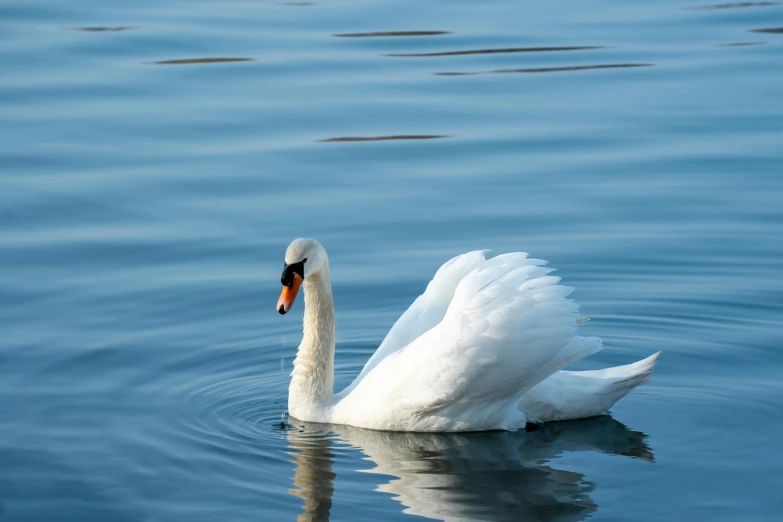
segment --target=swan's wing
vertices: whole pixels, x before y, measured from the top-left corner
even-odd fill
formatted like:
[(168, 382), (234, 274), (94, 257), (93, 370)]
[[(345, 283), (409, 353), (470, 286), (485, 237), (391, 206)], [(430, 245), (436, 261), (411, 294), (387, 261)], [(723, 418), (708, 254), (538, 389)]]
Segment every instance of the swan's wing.
[(437, 325), (444, 317), (458, 284), (469, 273), (486, 262), (483, 251), (473, 251), (453, 258), (442, 265), (428, 285), (424, 293), (417, 298), (392, 327), (377, 350), (370, 358), (351, 386), (344, 391), (348, 392), (382, 360), (389, 355), (403, 348), (422, 334)]
[(524, 254), (505, 254), (482, 262), (460, 281), (441, 321), (403, 348), (385, 357), (371, 370), (346, 399), (346, 404), (362, 410), (383, 404), (382, 410), (394, 409), (393, 417), (412, 416), (445, 408), (444, 417), (457, 418), (455, 410), (470, 404), (510, 404), (539, 382), (570, 363), (600, 349), (600, 340), (574, 336), (579, 316), (577, 304), (566, 298), (573, 288), (558, 285), (559, 278), (546, 275), (552, 270), (541, 266), (543, 261), (530, 259)]

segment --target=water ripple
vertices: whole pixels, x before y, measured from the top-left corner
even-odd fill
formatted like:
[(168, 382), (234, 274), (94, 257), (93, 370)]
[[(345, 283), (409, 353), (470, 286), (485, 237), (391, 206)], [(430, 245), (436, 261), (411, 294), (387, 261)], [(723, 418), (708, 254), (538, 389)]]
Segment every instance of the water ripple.
[(483, 54), (524, 53), (553, 52), (604, 49), (607, 46), (550, 46), (546, 47), (529, 47), (507, 48), (482, 49), (417, 53), (393, 53), (383, 55), (390, 57), (433, 57), (456, 56)]
[(202, 58), (180, 59), (163, 60), (152, 62), (153, 64), (162, 65), (200, 64), (215, 63), (240, 62), (254, 61), (254, 58), (240, 57), (217, 57), (215, 58)]
[(349, 33), (333, 34), (334, 37), (348, 38), (371, 37), (400, 37), (425, 36), (446, 35), (451, 33), (447, 31), (389, 31), (387, 32), (376, 32), (354, 33)]
[(735, 3), (731, 3), (715, 4), (689, 7), (683, 8), (686, 10), (712, 10), (725, 9), (738, 8), (761, 7), (782, 5), (779, 2), (739, 2)]
[(759, 45), (763, 45), (767, 42), (737, 42), (735, 43), (719, 44), (718, 47), (742, 47)]
[(441, 76), (462, 76), (488, 74), (519, 73), (537, 73), (560, 72), (589, 70), (604, 69), (626, 68), (647, 67), (653, 66), (655, 64), (648, 64), (628, 63), (626, 64), (608, 64), (577, 66), (551, 67), (533, 68), (503, 69), (490, 71), (468, 72), (439, 72), (433, 74)]
[(239, 443), (261, 443), (265, 440), (278, 439), (281, 431), (293, 428), (287, 421), (285, 414), (285, 396), (274, 398), (272, 391), (282, 387), (266, 385), (257, 375), (247, 372), (245, 368), (240, 367), (232, 371), (217, 373), (195, 380), (176, 390), (179, 414), (172, 426), (178, 435), (200, 443), (227, 445), (219, 441), (231, 441)]
[(352, 136), (328, 138), (316, 141), (323, 143), (338, 142), (356, 142), (379, 141), (404, 140), (422, 140), (448, 138), (448, 135), (389, 135), (387, 136), (363, 137)]
[(117, 32), (139, 29), (141, 28), (138, 26), (88, 26), (86, 27), (78, 27), (73, 29), (75, 30), (87, 32)]

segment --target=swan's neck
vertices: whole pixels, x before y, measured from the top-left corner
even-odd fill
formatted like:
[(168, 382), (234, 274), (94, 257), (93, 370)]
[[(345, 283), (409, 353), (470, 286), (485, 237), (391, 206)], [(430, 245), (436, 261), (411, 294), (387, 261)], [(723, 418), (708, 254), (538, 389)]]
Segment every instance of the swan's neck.
[(303, 281), (304, 298), (305, 302), (303, 338), (293, 364), (292, 379), (289, 388), (289, 412), (295, 417), (305, 420), (318, 421), (313, 416), (332, 404), (333, 396), (335, 334), (334, 311), (328, 263), (325, 259), (322, 271), (310, 275)]

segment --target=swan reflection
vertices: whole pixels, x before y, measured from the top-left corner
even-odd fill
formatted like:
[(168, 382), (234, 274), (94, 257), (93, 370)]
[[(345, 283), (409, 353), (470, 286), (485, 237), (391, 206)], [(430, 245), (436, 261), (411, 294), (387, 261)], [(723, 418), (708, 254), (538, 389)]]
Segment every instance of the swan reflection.
[(294, 429), (288, 432), (288, 439), (295, 461), (294, 488), (291, 493), (304, 499), (303, 513), (297, 519), (302, 522), (328, 521), (334, 482), (332, 445), (350, 445), (360, 450), (373, 465), (359, 471), (377, 475), (375, 490), (388, 493), (403, 506), (406, 513), (443, 521), (462, 520), (501, 521), (512, 520), (567, 521), (583, 520), (599, 508), (589, 495), (596, 485), (580, 473), (554, 468), (549, 461), (566, 452), (591, 451), (628, 456), (653, 462), (653, 454), (646, 442), (646, 434), (629, 429), (611, 417), (598, 417), (579, 421), (546, 424), (540, 430), (530, 433), (493, 432), (450, 434), (379, 432), (343, 426), (308, 424), (301, 430)]

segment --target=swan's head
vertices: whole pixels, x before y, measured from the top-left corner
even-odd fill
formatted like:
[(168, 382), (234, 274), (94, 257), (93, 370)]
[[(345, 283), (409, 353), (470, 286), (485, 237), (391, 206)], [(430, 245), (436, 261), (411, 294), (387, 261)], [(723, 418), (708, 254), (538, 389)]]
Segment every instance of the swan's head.
[(277, 304), (277, 309), (280, 314), (284, 314), (290, 310), (302, 283), (307, 277), (320, 272), (326, 262), (326, 251), (317, 240), (305, 238), (300, 238), (293, 241), (286, 250), (284, 267), (281, 279), (283, 289)]

